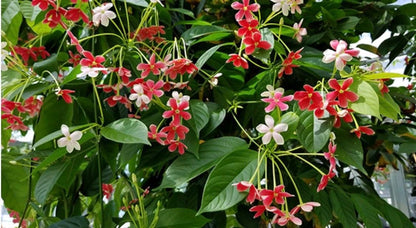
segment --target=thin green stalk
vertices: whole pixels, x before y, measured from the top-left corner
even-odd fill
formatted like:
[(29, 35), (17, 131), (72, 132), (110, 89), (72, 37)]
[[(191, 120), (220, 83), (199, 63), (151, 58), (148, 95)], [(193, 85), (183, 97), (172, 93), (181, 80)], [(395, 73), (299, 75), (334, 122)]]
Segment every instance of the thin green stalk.
[(281, 164), (285, 170), (289, 177), (294, 187), (299, 200), (300, 204), (303, 204), (302, 198), (295, 181), (294, 180), (288, 169), (281, 159), (277, 157), (276, 158)]

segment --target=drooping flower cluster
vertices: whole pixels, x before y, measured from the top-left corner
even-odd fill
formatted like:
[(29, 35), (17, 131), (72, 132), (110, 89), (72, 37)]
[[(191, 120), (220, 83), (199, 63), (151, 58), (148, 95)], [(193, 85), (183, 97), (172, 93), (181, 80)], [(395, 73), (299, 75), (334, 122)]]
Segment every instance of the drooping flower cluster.
[(302, 47), (301, 49), (295, 52), (291, 51), (288, 55), (288, 57), (283, 61), (282, 66), (279, 71), (278, 73), (278, 77), (280, 78), (284, 75), (282, 74), (289, 75), (293, 74), (293, 69), (291, 68), (300, 67), (297, 65), (293, 64), (293, 60), (297, 60), (301, 58), (303, 56), (299, 53), (304, 49)]
[[(14, 219), (11, 221), (16, 224), (19, 224), (21, 219), (21, 218), (18, 212), (13, 210), (7, 209), (8, 213), (9, 211), (9, 216)], [(23, 219), (22, 223), (21, 223), (20, 227), (25, 228), (28, 226), (27, 221), (28, 220)]]
[(321, 205), (316, 202), (312, 202), (302, 203), (296, 206), (289, 211), (283, 211), (277, 206), (286, 204), (286, 198), (295, 196), (284, 191), (285, 187), (284, 185), (275, 186), (273, 190), (265, 189), (257, 189), (252, 183), (245, 181), (241, 181), (241, 182), (234, 184), (239, 192), (249, 191), (246, 200), (248, 203), (253, 204), (257, 200), (260, 204), (252, 207), (248, 210), (255, 213), (253, 219), (261, 216), (266, 212), (273, 213), (273, 218), (271, 221), (272, 224), (277, 224), (280, 226), (284, 226), (290, 221), (297, 225), (302, 225), (302, 220), (295, 216), (300, 210), (307, 212), (311, 212), (313, 208)]
[[(10, 101), (6, 99), (2, 98), (2, 102), (1, 109), (2, 112), (1, 119), (6, 119), (10, 125), (6, 128), (8, 129), (26, 131), (29, 129), (23, 122), (24, 119), (22, 115), (26, 114), (30, 117), (33, 117), (38, 114), (40, 110), (43, 103), (42, 99), (32, 96), (28, 98), (22, 103)], [(17, 112), (17, 115), (13, 114)]]
[(44, 46), (27, 48), (26, 47), (14, 46), (13, 48), (12, 55), (15, 55), (15, 53), (21, 57), (25, 65), (27, 65), (30, 57), (33, 61), (37, 61), (38, 57), (42, 58), (40, 59), (45, 59), (49, 56), (50, 56), (49, 52), (47, 52)]
[(322, 176), (321, 180), (318, 186), (317, 191), (318, 192), (324, 189), (327, 185), (329, 180), (333, 178), (336, 174), (335, 175), (336, 163), (335, 152), (337, 147), (331, 140), (328, 145), (328, 152), (325, 152), (324, 155), (325, 159), (329, 161), (330, 165), (329, 169), (328, 174)]

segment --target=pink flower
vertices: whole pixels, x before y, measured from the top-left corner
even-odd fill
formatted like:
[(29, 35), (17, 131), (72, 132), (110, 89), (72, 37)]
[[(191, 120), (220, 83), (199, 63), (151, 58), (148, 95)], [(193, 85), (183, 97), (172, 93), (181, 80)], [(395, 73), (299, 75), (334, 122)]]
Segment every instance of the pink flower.
[(124, 84), (128, 84), (129, 83), (129, 79), (132, 75), (131, 76), (131, 71), (126, 68), (122, 67), (117, 67), (119, 68), (114, 68), (113, 71), (117, 73), (119, 77), (121, 77), (122, 80)]
[(260, 6), (258, 3), (249, 4), (250, 0), (243, 0), (243, 3), (237, 2), (233, 2), (231, 5), (231, 6), (234, 10), (238, 10), (238, 11), (235, 15), (236, 22), (237, 21), (239, 21), (243, 19), (244, 16), (248, 22), (249, 21), (253, 20), (253, 17), (252, 12), (256, 12), (259, 10)]
[(65, 89), (61, 90), (63, 89), (59, 89), (54, 93), (58, 96), (62, 96), (62, 97), (67, 104), (72, 103), (72, 99), (70, 95), (68, 94), (75, 93), (75, 91), (73, 90)]
[(320, 203), (316, 202), (308, 202), (306, 203), (301, 204), (303, 205), (299, 205), (302, 210), (306, 212), (311, 212), (313, 209), (313, 207), (317, 207), (320, 206)]
[(173, 119), (172, 123), (175, 125), (179, 125), (181, 118), (181, 117), (186, 120), (189, 120), (191, 117), (191, 113), (184, 111), (189, 109), (189, 103), (188, 101), (184, 101), (178, 104), (176, 100), (174, 98), (170, 98), (168, 102), (168, 103), (172, 110), (166, 111), (162, 114), (163, 118), (168, 118), (173, 117)]
[(187, 150), (187, 146), (181, 142), (180, 141), (172, 140), (174, 141), (170, 141), (169, 144), (170, 144), (168, 148), (169, 151), (172, 152), (176, 150), (178, 150), (179, 154), (182, 155), (184, 154), (185, 150), (186, 148)]
[(313, 87), (309, 85), (305, 85), (302, 87), (306, 90), (304, 91), (298, 91), (294, 93), (294, 100), (297, 100), (300, 108), (302, 110), (308, 109), (309, 110), (313, 110), (316, 108), (322, 107), (323, 105), (322, 98), (319, 92), (315, 91)]
[(39, 8), (42, 10), (46, 10), (49, 6), (50, 4), (52, 7), (56, 7), (55, 2), (55, 0), (32, 0), (32, 6), (40, 5), (39, 6)]
[(163, 127), (161, 130), (161, 132), (167, 133), (167, 137), (166, 138), (170, 141), (174, 139), (176, 134), (181, 140), (185, 139), (186, 135), (189, 131), (189, 129), (183, 125), (180, 124), (176, 125), (172, 122), (168, 125), (170, 126)]
[(193, 64), (191, 60), (183, 58), (179, 58), (181, 59), (176, 59), (169, 62), (168, 65), (170, 66), (165, 72), (165, 74), (169, 76), (172, 80), (176, 79), (176, 78), (178, 74), (183, 75), (186, 73), (191, 74), (198, 70), (198, 68)]
[(236, 54), (229, 54), (230, 58), (225, 62), (228, 63), (232, 62), (235, 67), (240, 67), (240, 66), (244, 68), (244, 69), (248, 69), (249, 66), (246, 60), (242, 57)]
[(299, 53), (304, 49), (302, 48), (295, 52), (291, 51), (286, 59), (283, 61), (282, 66), (279, 71), (278, 73), (278, 77), (280, 78), (284, 75), (282, 74), (289, 75), (293, 74), (293, 69), (291, 69), (295, 67), (299, 67), (299, 66), (292, 63), (294, 61), (292, 60), (297, 60), (301, 58), (303, 56)]
[(238, 36), (243, 37), (243, 36), (250, 37), (251, 37), (253, 33), (259, 32), (259, 31), (256, 27), (259, 25), (258, 20), (254, 19), (250, 21), (246, 20), (242, 20), (238, 22), (241, 27), (241, 28), (238, 29)]
[(154, 73), (152, 74), (154, 75), (158, 75), (160, 74), (160, 70), (162, 70), (166, 67), (165, 63), (164, 63), (160, 61), (156, 62), (155, 58), (155, 54), (152, 54), (149, 60), (149, 64), (142, 63), (137, 66), (137, 68), (139, 71), (143, 71), (141, 75), (142, 78), (147, 77), (150, 72)]
[(269, 98), (265, 98), (261, 99), (264, 103), (265, 102), (270, 104), (265, 108), (266, 113), (269, 113), (274, 110), (277, 105), (279, 107), (281, 111), (283, 111), (287, 110), (289, 106), (283, 102), (293, 101), (293, 95), (283, 96), (283, 94), (284, 90), (282, 88), (281, 92), (275, 92), (273, 97)]
[(341, 127), (341, 119), (342, 119), (346, 122), (353, 122), (353, 121), (352, 117), (350, 113), (354, 111), (351, 109), (344, 109), (342, 110), (337, 112), (337, 115), (333, 115), (335, 116), (335, 118), (333, 126), (337, 128)]
[(163, 87), (164, 83), (162, 80), (160, 80), (157, 82), (156, 83), (152, 80), (147, 80), (144, 85), (145, 85), (144, 89), (146, 93), (149, 97), (152, 97), (153, 95), (157, 97), (161, 97), (164, 93), (163, 90), (159, 90)]
[(355, 133), (358, 138), (360, 138), (362, 133), (366, 134), (367, 135), (374, 135), (375, 133), (374, 129), (373, 131), (369, 126), (359, 126), (359, 127), (350, 131), (351, 133)]
[(354, 57), (358, 56), (359, 52), (359, 50), (351, 49), (352, 50), (347, 50), (347, 48), (348, 44), (344, 41), (332, 40), (330, 43), (331, 46), (335, 51), (328, 49), (323, 52), (324, 56), (322, 60), (325, 63), (329, 63), (335, 60), (335, 64), (336, 68), (340, 71), (342, 71), (345, 66), (347, 61), (349, 61)]
[(267, 50), (271, 48), (271, 44), (269, 42), (261, 40), (262, 36), (261, 33), (257, 32), (255, 33), (253, 33), (251, 37), (245, 37), (243, 40), (244, 44), (246, 45), (245, 52), (247, 55), (251, 55), (255, 50), (257, 48), (259, 48)]
[(327, 185), (329, 180), (333, 178), (335, 175), (335, 173), (334, 172), (330, 172), (327, 174), (322, 176), (321, 180), (318, 186), (317, 191), (318, 192), (324, 189)]
[(296, 217), (295, 216), (299, 209), (297, 206), (290, 211), (290, 213), (286, 211), (285, 213), (286, 215), (278, 219), (276, 223), (281, 226), (284, 226), (290, 221), (296, 225), (300, 226), (301, 224), (302, 226), (302, 220)]
[(161, 139), (164, 138), (166, 139), (167, 135), (166, 133), (161, 131), (159, 132), (157, 132), (157, 126), (153, 124), (152, 123), (149, 127), (148, 138), (151, 139), (156, 140), (159, 144), (164, 145), (164, 140)]
[(256, 205), (258, 206), (254, 206), (249, 209), (250, 212), (256, 212), (254, 216), (252, 217), (255, 218), (260, 217), (264, 212), (264, 211), (268, 210), (267, 211), (275, 213), (277, 215), (284, 216), (283, 212), (280, 211), (280, 210), (273, 206), (271, 207), (267, 207), (264, 205)]
[(253, 203), (255, 199), (260, 199), (259, 194), (257, 188), (251, 183), (246, 181), (242, 181), (238, 183), (232, 185), (236, 186), (237, 190), (240, 192), (247, 191), (245, 190), (249, 189), (249, 193), (246, 199), (247, 202), (252, 203)]
[(336, 165), (335, 153), (337, 146), (332, 144), (332, 142), (330, 142), (328, 146), (328, 152), (325, 152), (324, 155), (325, 159), (329, 161), (330, 165), (330, 172), (331, 172), (335, 169)]
[(285, 16), (288, 16), (289, 12), (289, 8), (292, 14), (295, 14), (295, 11), (301, 14), (302, 12), (299, 6), (301, 4), (303, 4), (303, 0), (270, 0), (275, 3), (272, 8), (272, 11), (275, 12), (282, 10), (282, 14)]
[(285, 123), (280, 123), (276, 125), (274, 125), (274, 119), (270, 115), (266, 115), (265, 117), (265, 121), (266, 125), (264, 124), (259, 124), (256, 128), (257, 131), (264, 134), (262, 138), (262, 144), (266, 144), (270, 143), (272, 136), (277, 145), (283, 145), (284, 143), (284, 139), (281, 135), (280, 132), (282, 132), (287, 131), (288, 127), (289, 126)]
[(307, 35), (307, 31), (306, 28), (302, 28), (303, 19), (300, 19), (302, 20), (298, 23), (300, 24), (296, 23), (293, 25), (293, 29), (294, 28), (296, 32), (295, 31), (294, 37), (296, 37), (296, 39), (300, 44), (302, 41), (302, 36), (303, 36)]
[(359, 99), (358, 95), (353, 92), (349, 91), (348, 92), (349, 87), (353, 82), (353, 78), (348, 78), (343, 82), (342, 86), (340, 86), (336, 79), (331, 79), (327, 82), (331, 88), (335, 90), (336, 91), (331, 92), (326, 95), (327, 100), (334, 100), (338, 98), (340, 108), (341, 107), (346, 108), (348, 105), (348, 101), (353, 102), (357, 101)]
[(338, 101), (330, 100), (325, 100), (320, 107), (316, 107), (315, 112), (314, 110), (314, 114), (317, 118), (321, 118), (325, 115), (324, 114), (326, 110), (330, 115), (336, 116), (337, 114), (337, 112), (336, 109), (332, 106), (337, 105), (338, 105), (339, 102)]
[(291, 194), (284, 191), (285, 186), (283, 185), (278, 185), (272, 190), (264, 189), (259, 192), (260, 198), (262, 199), (263, 203), (266, 207), (268, 207), (273, 203), (273, 199), (277, 204), (284, 204), (285, 202), (285, 198), (287, 197), (291, 197), (295, 196)]
[(131, 103), (127, 98), (127, 97), (119, 95), (113, 95), (115, 96), (111, 96), (103, 100), (111, 107), (113, 107), (119, 103), (124, 105), (126, 108), (130, 110), (131, 108)]

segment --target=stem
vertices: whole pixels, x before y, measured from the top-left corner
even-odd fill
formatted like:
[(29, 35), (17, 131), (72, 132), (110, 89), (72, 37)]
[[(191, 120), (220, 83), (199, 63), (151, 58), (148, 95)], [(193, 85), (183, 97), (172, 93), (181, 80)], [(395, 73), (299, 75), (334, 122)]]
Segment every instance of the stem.
[(304, 204), (303, 203), (300, 193), (296, 184), (293, 178), (288, 169), (280, 158), (276, 157), (276, 158), (281, 164), (285, 170), (289, 177), (294, 187), (299, 200), (300, 204)]
[(18, 227), (20, 228), (22, 224), (28, 209), (29, 205), (31, 201), (32, 184), (32, 173), (33, 169), (32, 164), (32, 159), (31, 162), (29, 170), (29, 174), (28, 189), (28, 197), (23, 213), (19, 222), (19, 223)]
[(234, 113), (231, 112), (232, 115), (234, 119), (240, 128), (250, 140), (252, 142), (258, 147), (260, 147), (260, 146), (246, 131), (242, 126), (236, 117)]
[(102, 107), (99, 95), (96, 87), (95, 80), (96, 79), (92, 78), (93, 89), (96, 96), (98, 105), (99, 107), (101, 117), (100, 119), (101, 125), (99, 126), (103, 126), (104, 122), (104, 116)]
[(101, 214), (100, 221), (101, 219), (101, 224), (105, 223), (104, 222), (103, 214), (104, 210), (103, 199), (102, 182), (102, 178), (101, 161), (101, 157), (99, 145), (99, 134), (97, 137), (96, 148), (97, 148), (98, 166), (98, 173), (99, 191), (99, 196), (100, 204)]
[[(310, 162), (303, 158), (297, 154), (296, 153), (292, 153), (284, 151), (280, 151), (289, 155), (290, 155), (294, 156), (298, 158), (303, 161), (309, 165), (317, 171), (322, 175), (327, 175), (324, 173), (318, 168)], [(279, 155), (275, 157), (281, 156)]]

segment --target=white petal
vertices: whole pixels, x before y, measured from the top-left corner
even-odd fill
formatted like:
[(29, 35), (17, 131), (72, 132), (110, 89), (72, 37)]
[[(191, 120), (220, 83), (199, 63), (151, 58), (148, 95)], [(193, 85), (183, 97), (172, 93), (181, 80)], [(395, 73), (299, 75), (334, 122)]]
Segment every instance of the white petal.
[(67, 145), (68, 141), (66, 137), (61, 137), (63, 138), (58, 139), (57, 143), (58, 145), (58, 147), (63, 147)]
[(277, 124), (275, 127), (274, 125), (273, 131), (276, 132), (283, 132), (287, 131), (288, 127), (289, 126), (285, 123), (281, 123)]
[(82, 132), (80, 131), (74, 131), (70, 136), (71, 139), (76, 141), (80, 139), (81, 139), (82, 135)]
[(272, 133), (270, 132), (266, 133), (262, 138), (262, 140), (263, 144), (267, 144), (271, 141)]
[(339, 57), (340, 58), (345, 61), (350, 61), (352, 58), (352, 56), (348, 54), (344, 53), (342, 54), (340, 54)]
[(275, 143), (276, 141), (276, 144), (281, 145), (285, 144), (284, 143), (284, 139), (279, 133), (275, 132), (272, 133)]
[(109, 21), (108, 17), (105, 16), (107, 15), (101, 15), (101, 24), (106, 27), (109, 25)]
[(274, 127), (274, 121), (273, 117), (269, 116), (271, 115), (266, 115), (265, 118), (265, 122), (268, 127), (268, 129), (270, 129)]
[(136, 93), (132, 93), (129, 95), (129, 99), (132, 100), (136, 100), (138, 98), (138, 94)]
[(147, 95), (142, 95), (141, 98), (143, 102), (147, 104), (151, 102), (149, 101), (151, 101)]
[(69, 142), (66, 146), (66, 149), (68, 153), (72, 153), (73, 149), (74, 149), (74, 145), (70, 143)]
[(257, 131), (261, 133), (265, 133), (269, 131), (269, 129), (266, 125), (262, 124), (259, 124), (256, 128)]
[(112, 3), (103, 3), (102, 6), (103, 10), (107, 10), (111, 8), (113, 5)]
[(340, 71), (342, 71), (345, 66), (345, 65), (344, 61), (340, 58), (337, 58), (335, 62), (336, 68)]
[(112, 19), (116, 18), (116, 14), (114, 12), (110, 11), (106, 11), (104, 15), (108, 18), (111, 19)]
[(99, 26), (101, 17), (101, 14), (94, 14), (93, 16), (93, 20), (94, 26)]
[(76, 150), (80, 150), (81, 148), (80, 149), (80, 144), (77, 142), (73, 142), (72, 146), (73, 144), (73, 146)]
[(61, 131), (64, 136), (70, 136), (70, 134), (68, 126), (64, 124), (62, 124), (61, 127)]

